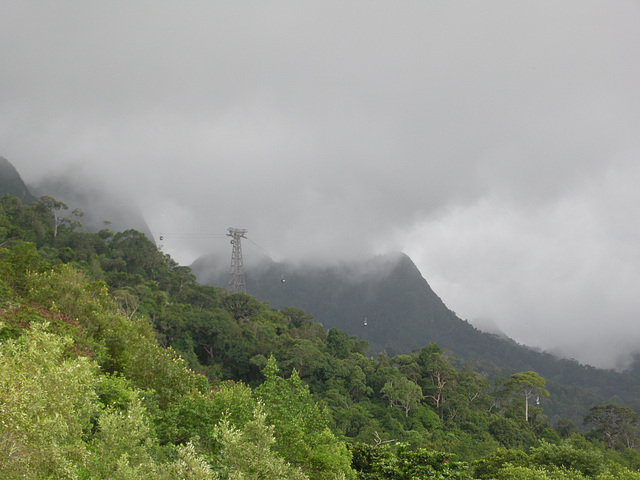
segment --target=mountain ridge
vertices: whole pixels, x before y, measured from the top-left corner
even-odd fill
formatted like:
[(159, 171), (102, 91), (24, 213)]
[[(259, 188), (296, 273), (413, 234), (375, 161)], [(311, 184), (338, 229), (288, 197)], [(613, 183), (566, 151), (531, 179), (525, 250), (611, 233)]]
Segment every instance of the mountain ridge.
[[(572, 388), (581, 388), (589, 402), (607, 401), (624, 402), (636, 408), (640, 408), (640, 391), (635, 380), (640, 370), (638, 360), (624, 373), (581, 364), (573, 359), (559, 358), (551, 354), (518, 343), (509, 337), (481, 331), (465, 320), (459, 318), (432, 289), (408, 255), (395, 253), (371, 258), (358, 264), (345, 263), (328, 267), (294, 265), (270, 261), (246, 266), (246, 284), (248, 293), (273, 308), (295, 307), (303, 310), (327, 329), (335, 327), (368, 342), (371, 354), (383, 353), (389, 357), (421, 348), (433, 342), (464, 361), (474, 363), (484, 376), (497, 377), (524, 371), (534, 371), (546, 378), (550, 389), (562, 393), (553, 395), (550, 400), (557, 415), (572, 419), (572, 412), (564, 411), (561, 399)], [(191, 265), (192, 271), (201, 283), (226, 287), (228, 274), (226, 261), (214, 256), (202, 256)]]
[[(457, 325), (452, 331), (466, 330), (493, 338), (505, 338), (512, 343), (517, 343), (505, 335), (484, 332), (457, 316), (433, 290), (409, 256), (403, 253), (395, 253), (373, 256), (363, 261), (322, 267), (307, 265), (299, 266), (271, 261), (258, 264), (247, 270), (246, 279), (248, 293), (276, 308), (293, 307), (302, 309), (328, 328), (335, 327), (368, 341), (373, 350), (381, 352), (389, 347), (403, 353), (422, 347), (433, 341), (446, 348), (458, 350), (449, 340), (451, 334), (446, 332), (448, 321)], [(224, 263), (217, 258), (204, 256), (196, 260), (191, 266), (192, 271), (201, 282), (216, 286), (226, 286), (227, 273), (221, 268)], [(407, 332), (381, 328), (377, 318), (386, 319), (392, 317), (411, 317), (410, 328)], [(310, 295), (308, 289), (320, 286), (324, 299), (320, 300)], [(441, 328), (435, 336), (432, 329), (435, 325)], [(336, 310), (340, 310), (341, 321), (334, 320), (338, 317)]]

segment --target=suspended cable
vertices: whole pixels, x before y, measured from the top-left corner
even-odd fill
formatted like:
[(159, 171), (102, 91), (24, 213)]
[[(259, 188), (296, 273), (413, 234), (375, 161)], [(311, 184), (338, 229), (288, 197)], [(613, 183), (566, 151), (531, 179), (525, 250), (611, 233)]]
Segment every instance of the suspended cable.
[(246, 238), (246, 240), (262, 251), (262, 253), (266, 255), (268, 258), (273, 259), (273, 257), (270, 253), (270, 252), (249, 238)]
[(161, 236), (168, 238), (224, 238), (228, 235), (222, 234), (207, 234), (185, 233), (162, 233)]

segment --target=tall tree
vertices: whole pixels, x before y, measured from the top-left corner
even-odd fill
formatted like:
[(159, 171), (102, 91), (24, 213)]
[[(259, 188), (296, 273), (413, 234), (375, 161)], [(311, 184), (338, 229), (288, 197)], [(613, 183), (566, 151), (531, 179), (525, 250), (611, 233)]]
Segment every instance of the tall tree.
[(64, 202), (60, 201), (49, 195), (45, 195), (39, 198), (41, 203), (47, 210), (49, 210), (53, 218), (53, 224), (54, 230), (53, 235), (54, 239), (57, 235), (57, 231), (59, 223), (58, 215), (58, 211), (62, 209), (67, 210), (68, 206)]
[(505, 390), (509, 392), (519, 392), (523, 395), (525, 402), (525, 421), (528, 422), (529, 418), (529, 399), (535, 395), (537, 396), (548, 397), (549, 393), (545, 388), (545, 379), (541, 377), (536, 373), (532, 371), (512, 374), (510, 378), (504, 385)]

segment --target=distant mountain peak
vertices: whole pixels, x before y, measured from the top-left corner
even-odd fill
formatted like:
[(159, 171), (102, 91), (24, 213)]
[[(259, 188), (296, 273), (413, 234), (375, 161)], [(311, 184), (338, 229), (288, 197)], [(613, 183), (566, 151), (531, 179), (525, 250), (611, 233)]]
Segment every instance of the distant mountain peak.
[[(411, 258), (403, 253), (391, 253), (333, 265), (302, 265), (268, 261), (258, 265), (245, 266), (247, 293), (277, 309), (289, 307), (302, 309), (327, 329), (335, 327), (370, 343), (370, 354), (383, 353), (390, 356), (426, 347), (432, 342), (452, 352), (454, 356), (469, 361), (479, 362), (487, 368), (492, 364), (511, 372), (533, 370), (545, 376), (562, 378), (557, 365), (567, 366), (567, 361), (557, 360), (549, 354), (521, 345), (503, 334), (483, 332), (455, 314), (431, 288)], [(190, 266), (200, 282), (226, 288), (228, 281), (228, 258), (219, 256), (203, 256)]]

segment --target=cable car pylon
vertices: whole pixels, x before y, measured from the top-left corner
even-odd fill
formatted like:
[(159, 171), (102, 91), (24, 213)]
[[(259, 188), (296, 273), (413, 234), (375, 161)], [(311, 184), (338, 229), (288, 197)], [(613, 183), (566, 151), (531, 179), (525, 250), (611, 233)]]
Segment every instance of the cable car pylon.
[(233, 245), (230, 270), (228, 288), (231, 293), (246, 293), (246, 289), (241, 242), (241, 238), (246, 238), (245, 235), (248, 230), (229, 227), (227, 236), (232, 237), (231, 244)]

